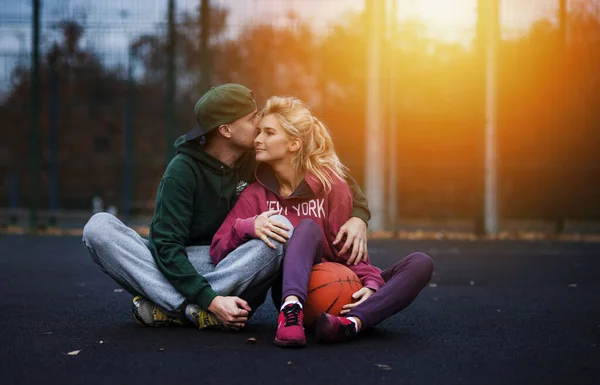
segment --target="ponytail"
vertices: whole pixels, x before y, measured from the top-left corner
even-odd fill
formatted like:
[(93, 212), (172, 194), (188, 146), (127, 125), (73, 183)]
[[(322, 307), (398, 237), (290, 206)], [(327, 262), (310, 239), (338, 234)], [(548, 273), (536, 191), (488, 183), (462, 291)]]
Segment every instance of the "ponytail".
[(277, 118), (288, 135), (301, 140), (303, 146), (292, 159), (292, 163), (297, 169), (311, 173), (320, 181), (327, 191), (331, 190), (333, 178), (344, 179), (347, 175), (347, 169), (341, 162), (335, 151), (333, 141), (327, 128), (321, 121), (312, 115), (309, 108), (297, 98), (275, 96), (268, 99), (265, 106), (259, 115), (262, 117), (272, 114)]

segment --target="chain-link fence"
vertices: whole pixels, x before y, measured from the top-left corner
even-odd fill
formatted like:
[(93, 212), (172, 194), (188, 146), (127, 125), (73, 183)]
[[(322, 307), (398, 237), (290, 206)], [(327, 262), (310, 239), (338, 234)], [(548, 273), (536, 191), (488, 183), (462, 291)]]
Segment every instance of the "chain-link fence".
[[(317, 0), (193, 0), (126, 0), (42, 0), (40, 5), (39, 82), (32, 69), (34, 3), (3, 1), (0, 13), (0, 118), (3, 139), (0, 145), (0, 205), (10, 212), (36, 207), (42, 210), (88, 210), (95, 195), (127, 215), (151, 214), (156, 187), (172, 151), (172, 141), (194, 125), (192, 106), (207, 87), (225, 82), (239, 82), (253, 89), (260, 103), (274, 94), (291, 94), (307, 101), (332, 131), (339, 154), (359, 182), (365, 181), (365, 139), (368, 134), (366, 105), (367, 31), (365, 1)], [(561, 228), (566, 220), (598, 220), (600, 216), (600, 123), (599, 108), (600, 1), (502, 0), (499, 4), (500, 39), (497, 45), (496, 92), (498, 207), (500, 219), (538, 219), (556, 221)], [(484, 0), (395, 0), (395, 18), (388, 13), (382, 62), (385, 139), (390, 140), (389, 122), (395, 122), (395, 156), (386, 163), (395, 176), (398, 218), (418, 218), (427, 222), (451, 219), (472, 221), (482, 216), (484, 187), (485, 63), (479, 5)], [(173, 4), (173, 24), (169, 23), (169, 3)], [(40, 108), (31, 108), (37, 94)]]

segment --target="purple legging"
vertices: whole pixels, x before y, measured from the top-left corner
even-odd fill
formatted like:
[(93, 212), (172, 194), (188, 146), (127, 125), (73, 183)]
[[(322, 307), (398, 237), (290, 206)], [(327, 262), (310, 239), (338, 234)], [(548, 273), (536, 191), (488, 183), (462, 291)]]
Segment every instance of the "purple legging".
[[(415, 252), (400, 260), (384, 271), (381, 275), (385, 283), (382, 287), (364, 302), (353, 309), (346, 316), (354, 316), (361, 320), (363, 329), (373, 326), (404, 309), (413, 301), (429, 281), (433, 272), (433, 261), (427, 254)], [(322, 235), (319, 226), (313, 221), (309, 219), (303, 219), (294, 229), (293, 235), (288, 242), (283, 267), (282, 299), (292, 295), (296, 295), (303, 304), (306, 299), (308, 282), (313, 264), (321, 263)]]

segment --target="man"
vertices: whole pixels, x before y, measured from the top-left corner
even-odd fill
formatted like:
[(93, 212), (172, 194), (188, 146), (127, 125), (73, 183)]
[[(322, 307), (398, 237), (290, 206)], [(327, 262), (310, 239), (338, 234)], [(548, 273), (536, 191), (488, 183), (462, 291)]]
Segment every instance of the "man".
[[(84, 227), (83, 242), (100, 268), (121, 286), (134, 295), (133, 314), (135, 321), (146, 326), (159, 326), (192, 324), (201, 329), (213, 327), (228, 329), (238, 329), (244, 327), (252, 310), (263, 302), (268, 289), (280, 273), (284, 250), (283, 243), (273, 241), (274, 249), (259, 239), (252, 240), (232, 252), (216, 266), (212, 264), (209, 252), (211, 240), (243, 189), (254, 180), (255, 159), (252, 149), (258, 122), (256, 103), (250, 90), (238, 84), (225, 84), (211, 89), (195, 104), (194, 111), (199, 126), (175, 141), (177, 154), (167, 167), (159, 186), (148, 240), (144, 239), (112, 215), (105, 213), (95, 214)], [(353, 215), (339, 232), (337, 241), (347, 238), (341, 253), (351, 251), (350, 262), (359, 259), (366, 250), (366, 222), (370, 216), (364, 196), (354, 181), (350, 179), (354, 200)], [(284, 223), (280, 223), (271, 230), (287, 240), (289, 227)]]

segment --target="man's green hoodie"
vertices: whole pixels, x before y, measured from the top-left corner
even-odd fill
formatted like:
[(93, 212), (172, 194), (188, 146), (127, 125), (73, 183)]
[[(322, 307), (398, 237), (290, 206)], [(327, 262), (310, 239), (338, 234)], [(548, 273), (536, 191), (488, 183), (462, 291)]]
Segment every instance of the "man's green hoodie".
[[(160, 183), (156, 197), (155, 210), (150, 229), (149, 243), (151, 252), (158, 267), (172, 285), (178, 291), (191, 303), (195, 303), (206, 309), (217, 295), (205, 278), (197, 273), (188, 258), (185, 247), (197, 245), (210, 245), (212, 238), (235, 203), (239, 195), (249, 183), (253, 182), (256, 165), (253, 152), (244, 155), (233, 168), (228, 166), (205, 152), (199, 140), (187, 141), (182, 135), (175, 143), (177, 154), (168, 165)], [(370, 215), (364, 195), (354, 180), (349, 178), (349, 183), (353, 193), (354, 207), (352, 215), (368, 221)]]

